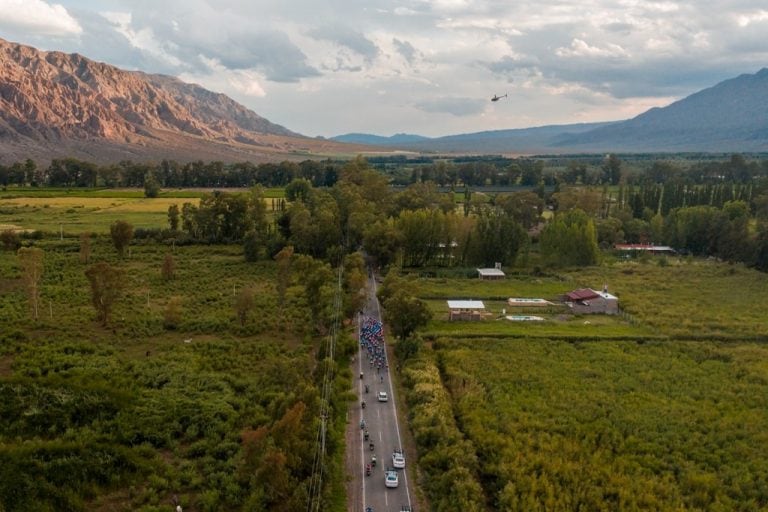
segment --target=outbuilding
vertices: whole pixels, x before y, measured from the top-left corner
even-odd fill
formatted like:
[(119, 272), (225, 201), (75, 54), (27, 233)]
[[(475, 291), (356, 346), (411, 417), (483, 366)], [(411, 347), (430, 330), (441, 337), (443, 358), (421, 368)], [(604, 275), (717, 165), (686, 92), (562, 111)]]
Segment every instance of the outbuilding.
[(449, 318), (450, 321), (459, 320), (483, 320), (485, 312), (485, 307), (483, 301), (471, 300), (448, 300)]
[(568, 293), (564, 297), (564, 301), (575, 314), (591, 314), (595, 313), (612, 315), (619, 313), (618, 298), (607, 292), (607, 288), (601, 291), (586, 288), (582, 289), (578, 289)]
[(500, 280), (505, 278), (505, 273), (501, 269), (497, 268), (477, 268), (479, 279), (484, 280)]

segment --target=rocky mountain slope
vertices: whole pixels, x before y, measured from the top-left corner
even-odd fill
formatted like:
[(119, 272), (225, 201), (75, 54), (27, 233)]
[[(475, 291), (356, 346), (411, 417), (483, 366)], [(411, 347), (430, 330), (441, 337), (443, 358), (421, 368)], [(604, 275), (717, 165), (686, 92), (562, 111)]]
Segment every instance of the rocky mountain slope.
[(0, 40), (0, 160), (11, 161), (15, 158), (72, 156), (98, 161), (111, 161), (128, 158), (142, 160), (155, 158), (245, 160), (275, 160), (314, 152), (355, 150), (335, 143), (303, 137), (256, 114), (224, 95), (166, 76), (127, 71), (74, 54), (39, 51), (31, 47)]

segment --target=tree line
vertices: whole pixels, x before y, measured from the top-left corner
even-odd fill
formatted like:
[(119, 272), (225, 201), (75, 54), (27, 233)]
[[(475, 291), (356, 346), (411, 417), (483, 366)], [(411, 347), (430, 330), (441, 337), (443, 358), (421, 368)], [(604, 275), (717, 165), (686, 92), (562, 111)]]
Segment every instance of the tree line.
[[(388, 177), (390, 184), (398, 186), (431, 182), (441, 187), (526, 187), (574, 185), (631, 185), (676, 183), (693, 184), (736, 184), (747, 185), (768, 177), (768, 159), (748, 159), (735, 153), (728, 158), (685, 160), (681, 158), (628, 155), (623, 158), (615, 154), (604, 155), (583, 155), (570, 157), (510, 158), (495, 156), (442, 158), (425, 156), (414, 158), (399, 156), (369, 158), (369, 166)], [(258, 164), (243, 162), (228, 164), (218, 161), (207, 162), (199, 161), (182, 163), (165, 159), (157, 163), (144, 163), (127, 160), (104, 166), (73, 158), (52, 159), (46, 168), (29, 159), (0, 166), (0, 185), (67, 187), (146, 187), (148, 180), (159, 187), (246, 188), (256, 185), (268, 187), (284, 187), (295, 179), (306, 179), (315, 187), (331, 187), (336, 183), (346, 162), (332, 159)]]

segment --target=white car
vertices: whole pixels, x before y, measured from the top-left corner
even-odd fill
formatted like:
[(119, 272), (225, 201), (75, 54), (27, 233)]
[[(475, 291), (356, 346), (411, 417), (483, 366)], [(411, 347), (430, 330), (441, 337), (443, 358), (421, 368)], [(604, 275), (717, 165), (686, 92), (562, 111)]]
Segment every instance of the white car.
[(392, 461), (394, 468), (399, 469), (404, 469), (406, 464), (405, 457), (402, 450), (394, 450), (392, 456)]
[(397, 472), (391, 468), (386, 471), (385, 476), (385, 486), (388, 488), (394, 488), (398, 487), (399, 481)]
[(388, 395), (386, 391), (379, 391), (377, 397), (378, 401), (381, 402), (387, 402), (388, 400)]

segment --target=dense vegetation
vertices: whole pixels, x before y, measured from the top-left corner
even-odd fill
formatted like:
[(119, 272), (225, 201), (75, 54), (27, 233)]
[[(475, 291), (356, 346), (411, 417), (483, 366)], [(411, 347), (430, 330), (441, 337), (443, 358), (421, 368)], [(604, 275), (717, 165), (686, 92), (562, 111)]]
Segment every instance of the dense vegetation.
[[(244, 509), (253, 510), (296, 510), (306, 507), (320, 404), (321, 337), (309, 312), (307, 291), (291, 272), (279, 307), (276, 266), (274, 262), (245, 263), (240, 246), (187, 246), (174, 249), (158, 244), (133, 245), (130, 256), (118, 260), (112, 240), (105, 235), (92, 237), (90, 261), (112, 264), (125, 274), (124, 291), (116, 301), (106, 328), (97, 323), (85, 270), (93, 267), (81, 262), (79, 239), (32, 241), (44, 255), (44, 271), (40, 282), (39, 319), (34, 321), (21, 279), (26, 271), (13, 251), (0, 252), (3, 330), (0, 339), (0, 504), (4, 510), (168, 510), (174, 500), (198, 510)], [(337, 411), (329, 428), (327, 487), (323, 497), (327, 511), (343, 509), (342, 466), (344, 414), (349, 372), (337, 372), (332, 408)], [(247, 315), (241, 318), (237, 296), (243, 288), (254, 291)], [(345, 359), (355, 345), (345, 334), (336, 351)], [(164, 270), (169, 253), (175, 264), (171, 275)], [(177, 308), (169, 323), (169, 307)]]
[(623, 510), (760, 510), (768, 504), (768, 469), (765, 428), (768, 422), (764, 368), (768, 353), (763, 345), (677, 342), (671, 343), (596, 342), (573, 344), (564, 342), (475, 340), (464, 343), (445, 340), (437, 353), (462, 431), (475, 448), (481, 482), (494, 509), (516, 511)]

